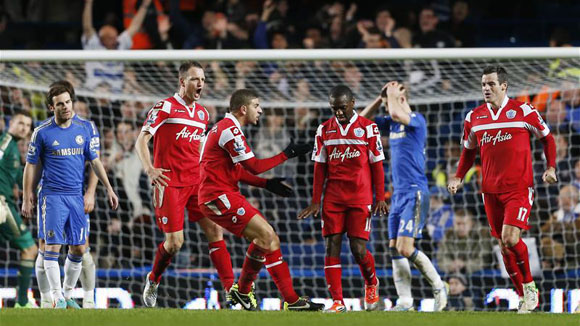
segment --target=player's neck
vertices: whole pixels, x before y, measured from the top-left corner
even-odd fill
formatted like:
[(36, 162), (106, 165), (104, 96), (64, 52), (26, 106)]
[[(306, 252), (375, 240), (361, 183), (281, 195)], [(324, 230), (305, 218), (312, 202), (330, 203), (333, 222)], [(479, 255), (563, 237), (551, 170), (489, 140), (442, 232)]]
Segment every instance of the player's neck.
[(178, 94), (183, 100), (188, 107), (192, 107), (195, 102), (196, 101), (192, 98), (190, 98), (185, 94), (184, 90), (183, 93), (180, 89), (180, 92)]
[(71, 119), (63, 120), (57, 119), (59, 118), (55, 116), (55, 121), (57, 125), (58, 126), (62, 128), (68, 128), (72, 123), (72, 117)]
[(240, 126), (244, 126), (248, 123), (245, 121), (245, 117), (238, 111), (238, 112), (231, 113), (237, 120), (239, 122)]

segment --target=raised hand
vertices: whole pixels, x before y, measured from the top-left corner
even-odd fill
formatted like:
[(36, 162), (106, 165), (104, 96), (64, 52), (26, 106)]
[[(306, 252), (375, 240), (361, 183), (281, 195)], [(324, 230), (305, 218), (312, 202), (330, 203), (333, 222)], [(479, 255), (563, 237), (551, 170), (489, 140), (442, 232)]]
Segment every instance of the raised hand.
[(310, 143), (294, 143), (293, 139), (292, 138), (290, 143), (283, 151), (289, 159), (297, 156), (306, 154), (312, 151), (313, 145)]

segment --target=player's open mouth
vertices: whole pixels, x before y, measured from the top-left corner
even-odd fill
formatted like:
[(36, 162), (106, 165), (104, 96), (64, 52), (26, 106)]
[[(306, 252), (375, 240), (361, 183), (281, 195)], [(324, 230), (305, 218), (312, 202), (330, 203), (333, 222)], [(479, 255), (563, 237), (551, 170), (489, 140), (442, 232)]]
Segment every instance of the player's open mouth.
[(200, 97), (201, 95), (201, 93), (203, 89), (201, 88), (197, 89), (196, 88), (195, 95), (195, 96)]

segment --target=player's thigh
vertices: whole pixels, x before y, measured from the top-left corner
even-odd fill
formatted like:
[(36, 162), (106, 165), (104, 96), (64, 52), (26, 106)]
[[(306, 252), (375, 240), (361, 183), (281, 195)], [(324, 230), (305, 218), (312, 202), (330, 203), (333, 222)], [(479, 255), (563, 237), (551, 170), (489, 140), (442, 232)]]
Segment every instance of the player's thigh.
[[(67, 196), (63, 198), (69, 210), (68, 220), (66, 222), (64, 231), (66, 235), (66, 243), (72, 246), (83, 246), (86, 241), (86, 233), (88, 228), (86, 215), (84, 212), (84, 203), (83, 196), (80, 195), (76, 196)], [(75, 249), (76, 254), (80, 252)]]
[(414, 192), (411, 192), (406, 195), (403, 201), (403, 207), (400, 215), (397, 233), (398, 237), (408, 237), (418, 239), (422, 238), (422, 230), (426, 222), (428, 211), (428, 204), (429, 200), (428, 196), (425, 196), (425, 192), (421, 191)]
[(321, 220), (322, 226), (322, 233), (324, 237), (335, 234), (341, 234), (346, 231), (345, 224), (345, 220), (348, 209), (346, 205), (325, 201), (322, 206), (322, 216)]
[(43, 240), (45, 239), (44, 228), (45, 223), (44, 218), (46, 216), (45, 212), (46, 206), (46, 195), (45, 197), (41, 190), (38, 191), (37, 208), (37, 238)]
[(501, 199), (504, 204), (504, 210), (505, 214), (503, 224), (513, 226), (520, 229), (529, 230), (529, 217), (532, 209), (534, 197), (534, 192), (533, 187), (525, 190), (502, 194)]
[(389, 240), (393, 240), (397, 238), (400, 220), (400, 216), (404, 207), (404, 197), (402, 193), (395, 192), (392, 198), (391, 205), (389, 210), (388, 221), (388, 236)]
[(154, 187), (153, 192), (153, 199), (155, 206), (156, 223), (161, 230), (165, 233), (171, 233), (183, 230), (184, 226), (184, 220), (185, 208), (191, 187)]
[(68, 220), (69, 216), (69, 207), (66, 203), (66, 196), (54, 195), (48, 195), (44, 194), (42, 200), (43, 206), (41, 210), (45, 240), (47, 245), (61, 245), (66, 243), (65, 234), (65, 224)]
[(204, 217), (204, 218), (199, 219), (197, 222), (203, 231), (209, 243), (213, 242), (223, 240), (223, 229), (209, 218)]
[(5, 207), (6, 221), (0, 225), (0, 242), (9, 241), (12, 246), (20, 250), (25, 250), (34, 247), (35, 243), (29, 230), (17, 210), (15, 204), (9, 201), (5, 201)]
[(503, 225), (504, 217), (504, 207), (501, 201), (498, 197), (498, 194), (494, 194), (484, 193), (482, 197), (486, 214), (491, 230), (491, 235), (497, 239), (501, 239), (501, 234)]
[(223, 194), (216, 199), (205, 203), (199, 206), (203, 215), (208, 217), (215, 223), (238, 237), (242, 237), (244, 230), (252, 218), (257, 215), (264, 219), (263, 215), (255, 208), (240, 194)]
[(368, 241), (370, 236), (371, 228), (372, 224), (371, 217), (371, 205), (349, 205), (345, 215), (345, 226), (346, 232), (349, 238), (359, 238)]

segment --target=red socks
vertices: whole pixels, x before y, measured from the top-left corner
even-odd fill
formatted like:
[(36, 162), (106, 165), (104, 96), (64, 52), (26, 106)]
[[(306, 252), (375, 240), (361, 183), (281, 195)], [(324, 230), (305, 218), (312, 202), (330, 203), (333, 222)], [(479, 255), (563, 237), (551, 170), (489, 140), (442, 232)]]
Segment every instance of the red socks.
[(523, 278), (519, 268), (515, 254), (509, 249), (502, 250), (502, 255), (506, 269), (506, 270), (516, 289), (518, 296), (523, 297)]
[(209, 252), (210, 258), (213, 264), (216, 269), (224, 290), (229, 291), (232, 286), (234, 282), (234, 275), (230, 255), (227, 249), (226, 244), (224, 240), (209, 243)]
[(340, 257), (325, 256), (325, 265), (324, 269), (327, 286), (333, 300), (343, 302), (342, 279), (342, 273)]
[(239, 290), (240, 293), (245, 294), (249, 293), (251, 290), (251, 286), (266, 261), (265, 257), (267, 250), (251, 242), (246, 253), (246, 255), (238, 282)]
[(520, 239), (518, 243), (515, 246), (508, 248), (515, 256), (516, 261), (519, 269), (522, 275), (523, 283), (528, 283), (533, 281), (529, 263), (528, 249), (525, 243)]
[(152, 270), (149, 279), (155, 283), (159, 283), (162, 275), (165, 270), (169, 265), (173, 256), (166, 251), (164, 247), (164, 241), (158, 247), (158, 249), (156, 253), (154, 262)]
[(282, 295), (285, 301), (289, 303), (295, 303), (299, 298), (294, 289), (288, 265), (283, 259), (280, 249), (278, 249), (270, 253), (265, 256), (266, 260), (266, 266), (267, 270), (271, 276), (278, 289)]
[(358, 264), (362, 275), (365, 280), (365, 285), (376, 285), (377, 280), (375, 272), (375, 262), (373, 257), (371, 253), (367, 249), (365, 257), (361, 260), (355, 258)]

